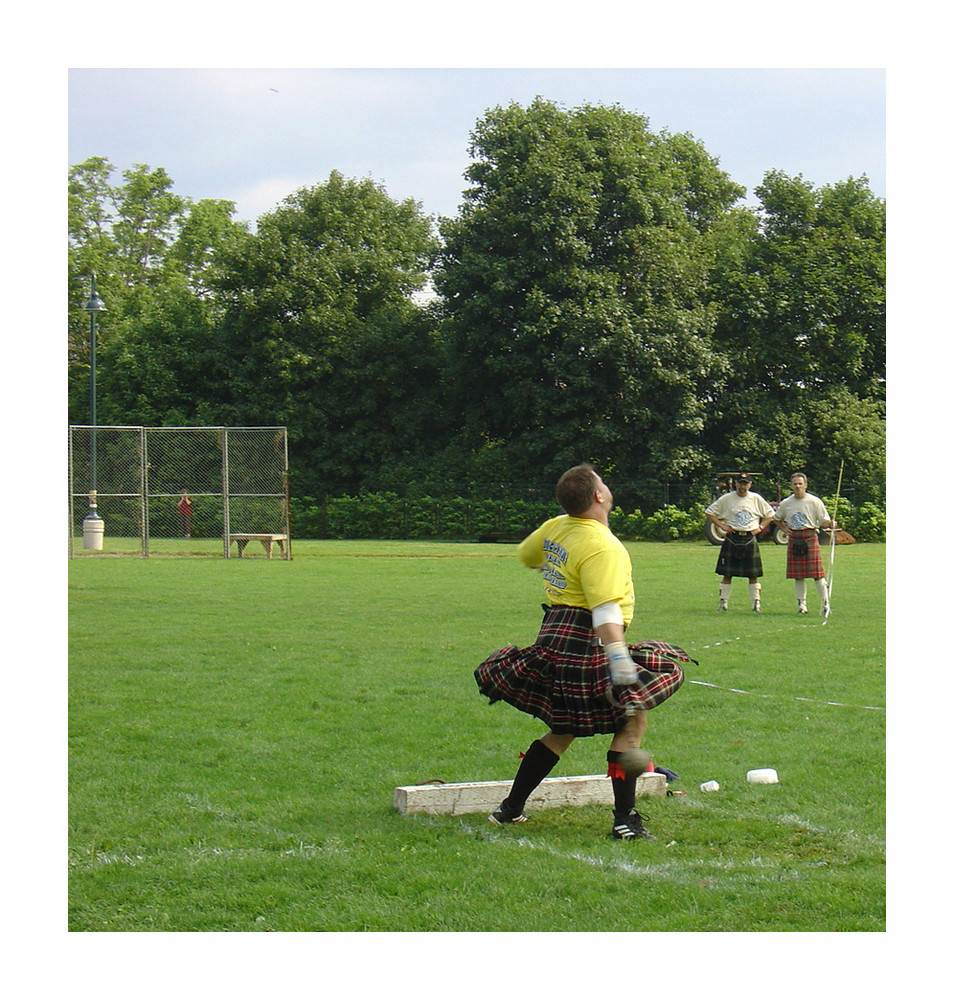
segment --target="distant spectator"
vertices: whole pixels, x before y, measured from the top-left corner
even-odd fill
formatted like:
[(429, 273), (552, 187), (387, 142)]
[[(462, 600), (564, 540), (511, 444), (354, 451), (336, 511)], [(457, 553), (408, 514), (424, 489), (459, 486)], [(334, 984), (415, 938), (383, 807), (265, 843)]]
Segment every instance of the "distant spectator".
[(178, 502), (178, 507), (180, 519), (181, 533), (184, 538), (191, 538), (191, 523), (193, 511), (193, 501), (184, 489)]

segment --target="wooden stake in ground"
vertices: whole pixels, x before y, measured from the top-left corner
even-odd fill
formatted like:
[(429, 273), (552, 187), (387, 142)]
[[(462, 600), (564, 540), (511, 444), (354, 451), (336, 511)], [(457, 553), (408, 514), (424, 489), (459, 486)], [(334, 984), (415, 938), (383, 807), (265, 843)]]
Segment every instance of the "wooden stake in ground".
[(833, 586), (833, 568), (836, 540), (836, 524), (837, 510), (842, 482), (842, 477), (844, 465), (844, 458), (841, 463), (832, 516), (832, 526), (830, 529), (830, 554), (829, 569), (827, 578), (828, 588), (828, 606), (825, 615), (825, 622), (827, 622), (831, 607), (831, 597)]

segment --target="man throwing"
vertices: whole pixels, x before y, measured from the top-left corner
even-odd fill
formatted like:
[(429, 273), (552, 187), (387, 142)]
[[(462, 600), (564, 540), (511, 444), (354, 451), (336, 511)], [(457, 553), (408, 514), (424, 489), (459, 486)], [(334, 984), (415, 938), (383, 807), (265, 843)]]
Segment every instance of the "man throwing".
[(751, 480), (748, 474), (742, 474), (735, 480), (735, 489), (721, 496), (705, 510), (706, 518), (726, 533), (720, 551), (715, 572), (722, 575), (719, 591), (719, 611), (728, 611), (733, 577), (746, 577), (753, 611), (761, 612), (761, 585), (759, 579), (763, 574), (763, 570), (757, 537), (772, 520), (774, 515), (773, 509), (761, 495), (750, 491)]
[(692, 661), (682, 649), (652, 640), (629, 646), (623, 636), (635, 610), (631, 560), (626, 549), (608, 528), (614, 496), (590, 464), (583, 464), (565, 471), (557, 484), (556, 499), (566, 513), (548, 520), (519, 545), (517, 556), (526, 566), (541, 570), (548, 603), (535, 644), (522, 650), (512, 645), (496, 651), (474, 671), (478, 689), (493, 702), (501, 700), (544, 721), (550, 731), (530, 745), (522, 760), (509, 793), (488, 820), (498, 824), (525, 822), (524, 804), (576, 737), (613, 733), (606, 759), (614, 797), (614, 817), (611, 835), (617, 839), (651, 838), (635, 808), (636, 775), (627, 776), (618, 762), (624, 749), (639, 747), (647, 726), (647, 713), (678, 690), (684, 679), (679, 663)]
[(792, 495), (782, 500), (775, 512), (774, 519), (784, 526), (789, 535), (786, 577), (795, 580), (795, 590), (799, 614), (808, 614), (806, 597), (808, 577), (813, 579), (822, 605), (822, 614), (827, 618), (830, 611), (828, 591), (817, 532), (819, 528), (836, 528), (823, 502), (818, 496), (807, 493), (808, 480), (804, 472), (793, 473), (790, 481)]

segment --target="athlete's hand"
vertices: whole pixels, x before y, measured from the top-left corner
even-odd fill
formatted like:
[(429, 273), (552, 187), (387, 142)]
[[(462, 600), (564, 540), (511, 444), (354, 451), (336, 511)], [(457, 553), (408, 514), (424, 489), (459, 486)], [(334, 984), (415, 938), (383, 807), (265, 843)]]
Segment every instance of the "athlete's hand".
[(638, 677), (636, 666), (629, 652), (628, 645), (623, 641), (609, 643), (606, 647), (606, 651), (609, 661), (609, 672), (613, 686), (623, 686), (630, 685), (636, 682)]

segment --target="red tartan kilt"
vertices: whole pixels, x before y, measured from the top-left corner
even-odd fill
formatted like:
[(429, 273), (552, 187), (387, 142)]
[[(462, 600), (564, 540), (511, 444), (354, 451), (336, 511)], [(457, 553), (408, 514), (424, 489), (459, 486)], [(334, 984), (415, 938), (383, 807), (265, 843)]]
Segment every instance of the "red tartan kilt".
[(493, 703), (500, 700), (543, 721), (553, 732), (584, 736), (615, 733), (627, 721), (626, 706), (632, 704), (639, 708), (654, 708), (675, 693), (685, 680), (680, 662), (695, 662), (680, 648), (657, 641), (647, 641), (628, 646), (638, 669), (638, 683), (631, 688), (612, 688), (608, 673), (608, 661), (592, 630), (590, 612), (584, 609), (557, 607), (548, 610), (535, 645), (521, 649), (512, 645), (497, 650), (477, 667), (474, 673), (479, 690)]
[[(816, 530), (809, 528), (788, 531), (788, 535), (786, 579), (819, 579), (825, 576), (822, 560), (821, 551)], [(808, 548), (807, 553), (801, 557), (794, 553), (792, 542), (796, 539), (803, 539), (807, 542)]]

